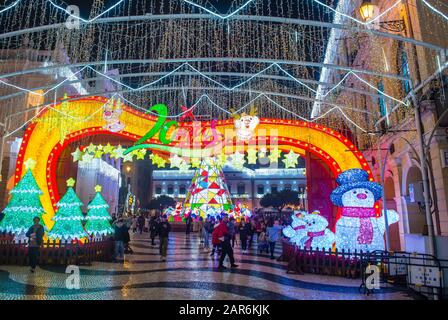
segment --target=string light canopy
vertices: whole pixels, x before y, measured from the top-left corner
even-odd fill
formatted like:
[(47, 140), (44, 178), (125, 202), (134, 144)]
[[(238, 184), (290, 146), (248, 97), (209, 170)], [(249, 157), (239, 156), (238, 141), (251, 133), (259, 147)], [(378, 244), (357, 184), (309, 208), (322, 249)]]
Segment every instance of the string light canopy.
[[(129, 105), (144, 110), (157, 103), (168, 104), (172, 115), (181, 115), (184, 107), (194, 107), (194, 114), (202, 118), (229, 119), (231, 107), (245, 113), (254, 105), (258, 108), (259, 117), (309, 120), (317, 100), (320, 105), (320, 117), (315, 122), (347, 134), (374, 131), (374, 125), (381, 116), (377, 110), (364, 110), (362, 101), (384, 99), (391, 105), (398, 105), (401, 111), (409, 107), (401, 91), (385, 92), (377, 87), (380, 80), (386, 82), (392, 87), (401, 88), (408, 79), (390, 60), (386, 69), (381, 47), (397, 48), (402, 44), (412, 44), (425, 48), (435, 57), (441, 48), (406, 36), (370, 29), (364, 25), (339, 13), (339, 0), (305, 0), (301, 1), (279, 0), (260, 1), (250, 0), (221, 1), (209, 0), (119, 0), (115, 1), (93, 0), (89, 6), (84, 1), (38, 0), (5, 1), (0, 10), (0, 58), (5, 61), (0, 68), (0, 119), (11, 113), (29, 108), (29, 100), (42, 104), (53, 103), (55, 98), (62, 98), (64, 93), (81, 97), (118, 95)], [(346, 56), (351, 57), (366, 43), (372, 44), (371, 56), (362, 58), (369, 63), (355, 63), (354, 59), (326, 62), (326, 56), (343, 48), (347, 48)], [(380, 19), (372, 15), (372, 4), (366, 1), (361, 7), (367, 15), (362, 20)], [(25, 112), (23, 117), (14, 117), (10, 131), (20, 127), (30, 116)], [(381, 19), (400, 10), (400, 4), (394, 4), (389, 8), (382, 8)], [(331, 35), (334, 30), (344, 30), (343, 37), (333, 39)], [(440, 17), (444, 23), (443, 16), (431, 9), (422, 14)], [(324, 68), (332, 70), (332, 76), (323, 79)], [(341, 90), (349, 94), (345, 99), (338, 96)], [(37, 75), (38, 82), (30, 79)], [(28, 99), (34, 95), (40, 99)]]

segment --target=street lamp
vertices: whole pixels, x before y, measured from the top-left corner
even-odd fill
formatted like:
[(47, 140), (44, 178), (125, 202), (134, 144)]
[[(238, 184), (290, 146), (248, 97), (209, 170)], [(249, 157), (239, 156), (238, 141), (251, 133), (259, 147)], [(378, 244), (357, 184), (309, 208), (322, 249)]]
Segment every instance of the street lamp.
[[(372, 3), (371, 0), (364, 0), (359, 8), (359, 12), (361, 17), (365, 22), (369, 22), (379, 15), (378, 14), (379, 10), (377, 5)], [(399, 20), (393, 20), (377, 22), (371, 22), (372, 26), (377, 29), (380, 28), (393, 32), (397, 32), (397, 33), (401, 32), (405, 30), (405, 22), (403, 18)]]
[(371, 0), (364, 0), (359, 9), (360, 14), (363, 20), (367, 22), (368, 21), (372, 20), (375, 16), (377, 6), (371, 3)]

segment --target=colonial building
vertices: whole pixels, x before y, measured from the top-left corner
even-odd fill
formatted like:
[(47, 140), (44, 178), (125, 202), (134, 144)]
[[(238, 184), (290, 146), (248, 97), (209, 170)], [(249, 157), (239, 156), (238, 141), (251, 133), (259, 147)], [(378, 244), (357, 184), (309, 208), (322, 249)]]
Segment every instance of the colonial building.
[[(349, 74), (327, 69), (320, 80), (336, 83), (344, 77), (344, 85), (334, 90), (334, 102), (352, 106), (356, 111), (346, 113), (357, 122), (352, 128), (353, 137), (369, 162), (375, 178), (385, 186), (385, 208), (398, 210), (401, 221), (390, 229), (390, 248), (394, 250), (427, 251), (431, 239), (425, 236), (433, 232), (439, 247), (448, 239), (448, 120), (446, 116), (448, 87), (445, 50), (431, 49), (431, 45), (447, 49), (448, 41), (445, 32), (447, 25), (443, 18), (429, 13), (428, 8), (419, 1), (409, 0), (401, 3), (398, 10), (392, 10), (371, 25), (372, 33), (361, 38), (352, 33), (340, 30), (332, 35), (334, 43), (338, 42), (337, 50), (331, 49), (327, 55), (327, 63), (347, 65), (353, 68), (371, 70), (370, 74), (357, 73)], [(431, 227), (426, 219), (421, 166), (421, 146), (419, 142), (420, 134), (421, 127), (427, 161), (430, 195)], [(351, 15), (359, 10), (359, 19), (363, 19), (361, 1), (339, 6), (341, 10)], [(374, 0), (363, 5), (377, 5), (372, 13), (385, 12), (395, 1)], [(425, 47), (414, 42), (398, 40), (396, 36), (411, 38), (429, 45)], [(377, 38), (372, 32), (385, 32), (394, 36)], [(314, 108), (317, 116), (319, 104)]]
[[(225, 166), (223, 169), (227, 183), (228, 188), (234, 203), (239, 202), (245, 204), (250, 208), (260, 208), (260, 199), (267, 193), (279, 191), (286, 189), (294, 190), (299, 192), (302, 201), (306, 206), (306, 173), (305, 168), (287, 169), (277, 168), (279, 169), (254, 169), (244, 168), (243, 171), (236, 170), (230, 166)], [(194, 170), (182, 173), (177, 170), (154, 170), (151, 189), (154, 196), (158, 196), (164, 194), (173, 197), (177, 201), (182, 202), (186, 196), (194, 174)]]

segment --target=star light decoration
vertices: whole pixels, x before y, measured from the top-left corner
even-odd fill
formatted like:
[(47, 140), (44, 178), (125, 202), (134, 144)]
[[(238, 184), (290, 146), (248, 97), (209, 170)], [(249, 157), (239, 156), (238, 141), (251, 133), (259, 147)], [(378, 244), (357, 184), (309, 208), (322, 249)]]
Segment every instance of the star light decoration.
[(226, 164), (228, 157), (224, 152), (219, 155), (218, 154), (217, 160), (220, 165), (223, 166)]
[(169, 158), (170, 162), (170, 168), (176, 168), (176, 167), (180, 169), (181, 164), (182, 166), (183, 159), (176, 154)]
[(111, 157), (119, 159), (120, 158), (124, 158), (124, 155), (125, 149), (120, 145), (112, 152)]
[(285, 168), (295, 168), (295, 167), (298, 163), (298, 159), (300, 155), (295, 153), (291, 150), (288, 154), (286, 154), (284, 159), (281, 161), (285, 164)]
[(68, 178), (70, 179), (66, 180), (66, 183), (67, 187), (74, 187), (76, 181), (72, 178)]
[(137, 160), (144, 160), (145, 156), (147, 152), (147, 150), (145, 149), (140, 149), (133, 151), (133, 155), (135, 155)]
[(78, 148), (80, 147), (77, 147), (75, 151), (76, 152), (71, 153), (73, 157), (73, 162), (81, 161), (84, 153)]
[(185, 173), (189, 171), (190, 167), (191, 166), (184, 161), (183, 160), (179, 166), (179, 170), (181, 173)]
[(82, 158), (82, 162), (89, 163), (94, 159), (94, 156), (93, 155), (89, 153), (85, 153)]
[(96, 185), (95, 188), (94, 187), (96, 193), (98, 193), (102, 191), (102, 186), (98, 185)]
[(153, 165), (155, 165), (159, 168), (161, 168), (165, 167), (167, 161), (163, 158), (155, 154), (151, 154), (149, 157), (151, 160)]
[(37, 162), (34, 159), (30, 158), (28, 160), (24, 162), (25, 169), (28, 170), (33, 170), (35, 167)]
[(258, 157), (257, 154), (257, 150), (255, 149), (248, 149), (248, 153), (247, 157), (248, 161), (248, 164), (256, 164), (257, 162)]
[(105, 153), (110, 154), (114, 151), (114, 147), (109, 144), (111, 143), (109, 143), (103, 148), (104, 152)]
[(270, 155), (268, 157), (271, 163), (278, 163), (278, 160), (281, 156), (281, 151), (277, 148), (274, 149), (270, 151)]
[(194, 168), (199, 168), (201, 163), (200, 159), (198, 158), (191, 158), (191, 167)]
[(244, 168), (245, 160), (245, 155), (239, 152), (237, 152), (232, 155), (231, 156), (231, 162), (232, 166), (239, 170), (241, 170)]
[(125, 155), (121, 158), (123, 158), (123, 162), (132, 162), (133, 160), (133, 154), (131, 153), (129, 153)]
[(94, 155), (95, 158), (100, 158), (102, 157), (104, 153), (103, 150), (102, 150), (98, 148), (99, 149), (95, 150)]

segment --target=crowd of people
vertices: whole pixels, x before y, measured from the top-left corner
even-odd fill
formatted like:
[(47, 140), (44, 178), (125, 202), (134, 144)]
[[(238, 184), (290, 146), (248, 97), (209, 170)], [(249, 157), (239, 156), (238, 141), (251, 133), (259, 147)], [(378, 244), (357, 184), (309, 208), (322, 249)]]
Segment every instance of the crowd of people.
[(279, 220), (274, 218), (265, 219), (261, 218), (243, 218), (238, 222), (235, 218), (224, 215), (220, 217), (207, 216), (206, 220), (201, 217), (193, 220), (190, 216), (186, 220), (186, 235), (190, 234), (191, 228), (198, 233), (200, 240), (200, 246), (206, 254), (211, 251), (210, 256), (214, 257), (217, 253), (219, 257), (219, 269), (225, 269), (223, 262), (228, 255), (231, 264), (231, 268), (237, 267), (233, 255), (233, 249), (236, 245), (240, 245), (243, 254), (247, 254), (255, 242), (257, 243), (257, 249), (260, 254), (265, 251), (269, 254), (271, 259), (275, 259), (274, 253), (276, 244), (281, 236), (282, 227)]
[(124, 253), (132, 254), (134, 250), (129, 246), (130, 238), (130, 232), (142, 234), (144, 232), (148, 232), (150, 237), (152, 246), (156, 245), (155, 241), (156, 237), (159, 237), (159, 250), (161, 262), (166, 260), (168, 244), (168, 237), (171, 230), (171, 226), (166, 215), (155, 214), (151, 215), (146, 215), (140, 214), (125, 218), (123, 217), (113, 218), (115, 248), (114, 257), (117, 262), (124, 260)]
[[(240, 245), (243, 254), (247, 254), (256, 241), (258, 253), (268, 252), (271, 259), (276, 259), (274, 255), (276, 244), (281, 236), (282, 227), (288, 223), (275, 218), (265, 218), (261, 216), (257, 216), (250, 218), (245, 217), (238, 221), (233, 216), (223, 215), (216, 217), (212, 216), (193, 218), (189, 216), (185, 219), (186, 229), (187, 237), (192, 233), (198, 233), (201, 253), (209, 254), (214, 258), (219, 258), (218, 269), (226, 269), (224, 262), (228, 256), (231, 268), (239, 267), (235, 262), (233, 249), (236, 245)], [(124, 254), (132, 254), (133, 250), (130, 246), (131, 237), (129, 232), (142, 234), (145, 232), (149, 233), (151, 246), (156, 246), (156, 238), (159, 238), (159, 250), (161, 262), (166, 260), (168, 245), (168, 238), (171, 231), (171, 226), (166, 215), (154, 211), (153, 214), (126, 216), (121, 215), (112, 217), (112, 224), (114, 231), (112, 237), (114, 241), (114, 262), (124, 262)], [(26, 235), (29, 239), (29, 252), (31, 272), (35, 270), (44, 231), (44, 227), (40, 224), (40, 220), (37, 216), (34, 220), (34, 225), (30, 227)]]

